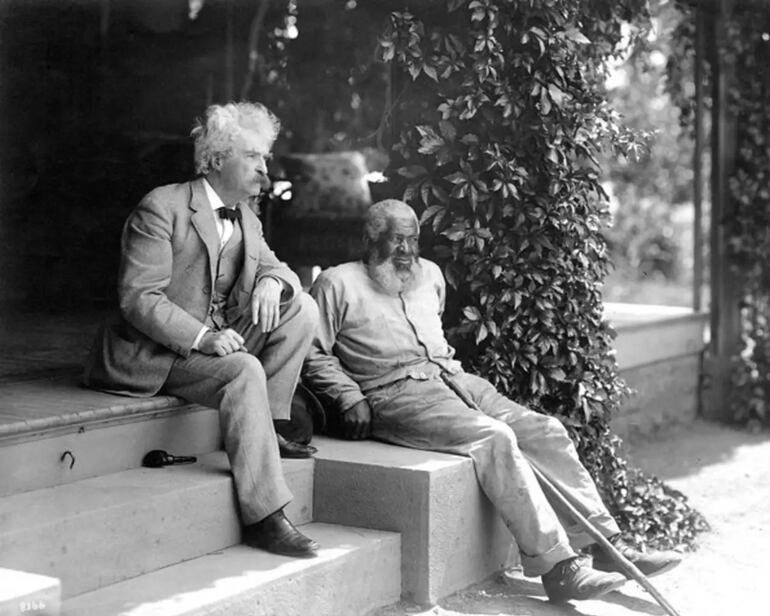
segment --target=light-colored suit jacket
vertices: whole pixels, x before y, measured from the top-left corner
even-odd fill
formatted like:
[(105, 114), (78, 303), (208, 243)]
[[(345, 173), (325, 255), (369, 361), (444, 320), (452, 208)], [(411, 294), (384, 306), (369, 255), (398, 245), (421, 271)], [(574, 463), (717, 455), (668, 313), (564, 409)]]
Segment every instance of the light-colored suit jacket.
[[(118, 287), (120, 316), (104, 324), (99, 330), (84, 371), (84, 384), (90, 387), (131, 396), (151, 396), (157, 393), (165, 381), (176, 356), (188, 356), (210, 310), (220, 240), (211, 207), (206, 196), (203, 179), (156, 188), (145, 196), (127, 220), (123, 229)], [(251, 297), (256, 283), (265, 276), (280, 278), (296, 297), (301, 291), (299, 279), (289, 268), (281, 264), (264, 239), (260, 220), (248, 206), (239, 203), (243, 235), (244, 259), (242, 271), (228, 299), (225, 314), (229, 323), (251, 310)]]

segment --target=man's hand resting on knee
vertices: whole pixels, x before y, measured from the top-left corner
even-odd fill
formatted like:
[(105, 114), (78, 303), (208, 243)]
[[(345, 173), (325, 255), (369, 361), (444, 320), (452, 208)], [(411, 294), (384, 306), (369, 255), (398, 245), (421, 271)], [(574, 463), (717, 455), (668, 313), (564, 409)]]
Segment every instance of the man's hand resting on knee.
[(198, 349), (202, 354), (224, 356), (239, 351), (248, 351), (244, 345), (244, 338), (235, 331), (231, 329), (226, 329), (221, 331), (207, 331), (203, 336), (198, 346)]
[(258, 282), (254, 290), (251, 301), (252, 313), (252, 322), (254, 326), (258, 325), (263, 333), (268, 333), (273, 331), (278, 325), (280, 321), (280, 303), (282, 291), (282, 283), (276, 279), (271, 277), (265, 277)]
[(344, 412), (342, 419), (343, 433), (346, 438), (356, 440), (368, 438), (371, 434), (371, 410), (368, 401), (362, 400)]

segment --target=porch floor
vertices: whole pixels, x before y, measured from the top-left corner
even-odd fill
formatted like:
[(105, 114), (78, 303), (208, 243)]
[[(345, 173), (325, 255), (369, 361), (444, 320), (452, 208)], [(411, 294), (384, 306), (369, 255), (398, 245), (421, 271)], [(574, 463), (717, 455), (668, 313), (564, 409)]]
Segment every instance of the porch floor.
[[(181, 403), (179, 399), (168, 396), (138, 399), (111, 395), (86, 389), (79, 385), (80, 374), (96, 329), (109, 312), (91, 310), (78, 313), (4, 315), (0, 327), (0, 438), (33, 433), (93, 419), (108, 419), (122, 414), (168, 408)], [(621, 334), (616, 342), (621, 368), (628, 364), (624, 344), (624, 330), (632, 331), (655, 322), (675, 323), (683, 320), (704, 319), (703, 315), (693, 315), (691, 310), (657, 306), (640, 306), (621, 304), (606, 304), (606, 315), (616, 326)]]
[(92, 419), (106, 419), (117, 415), (141, 411), (167, 408), (180, 403), (179, 399), (169, 396), (164, 396), (147, 399), (136, 399), (102, 393), (85, 388), (79, 385), (80, 374), (95, 331), (106, 313), (90, 313), (75, 315), (19, 315), (5, 319), (0, 327), (0, 346), (3, 350), (0, 359), (0, 438), (41, 432)]

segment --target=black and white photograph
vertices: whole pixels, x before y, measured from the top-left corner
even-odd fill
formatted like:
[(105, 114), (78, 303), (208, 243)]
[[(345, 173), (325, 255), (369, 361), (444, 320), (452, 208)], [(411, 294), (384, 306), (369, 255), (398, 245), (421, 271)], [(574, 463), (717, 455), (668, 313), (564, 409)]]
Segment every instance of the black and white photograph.
[(770, 0), (0, 0), (0, 616), (764, 616), (770, 612), (770, 146)]

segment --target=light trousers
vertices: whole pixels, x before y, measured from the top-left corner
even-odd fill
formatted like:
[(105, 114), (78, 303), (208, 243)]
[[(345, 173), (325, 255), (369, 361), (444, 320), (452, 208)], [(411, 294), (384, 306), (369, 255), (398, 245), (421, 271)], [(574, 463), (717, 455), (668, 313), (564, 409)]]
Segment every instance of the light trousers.
[(538, 576), (548, 572), (556, 563), (576, 555), (575, 551), (594, 542), (578, 525), (546, 498), (527, 460), (531, 459), (608, 538), (619, 532), (618, 526), (601, 501), (594, 482), (580, 462), (575, 448), (566, 430), (558, 419), (528, 409), (504, 397), (485, 379), (461, 372), (452, 378), (483, 412), (470, 408), (438, 377), (425, 380), (406, 379), (366, 393), (372, 409), (372, 429), (374, 438), (404, 446), (469, 456), (473, 461), (479, 484), (509, 529), (519, 548), (525, 575)]
[(188, 358), (177, 358), (161, 391), (219, 410), (220, 423), (224, 444), (231, 466), (243, 524), (253, 524), (285, 506), (293, 498), (283, 474), (273, 419), (289, 419), (292, 398), (295, 391), (303, 361), (311, 342), (318, 318), (317, 306), (309, 295), (302, 293), (282, 307), (279, 325), (271, 333), (265, 334), (251, 324), (251, 314), (243, 316), (231, 327), (243, 336), (248, 352), (238, 352), (222, 357), (193, 352)]

